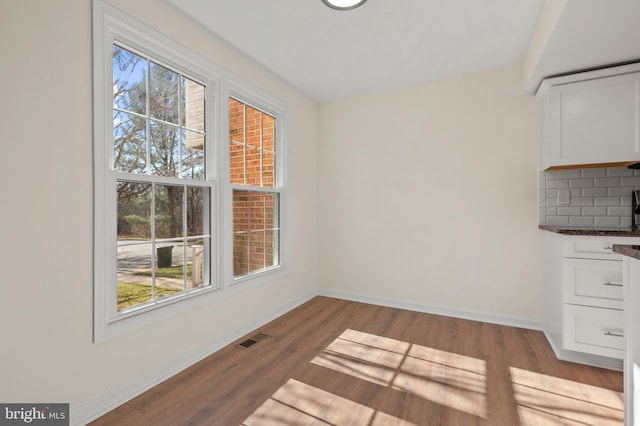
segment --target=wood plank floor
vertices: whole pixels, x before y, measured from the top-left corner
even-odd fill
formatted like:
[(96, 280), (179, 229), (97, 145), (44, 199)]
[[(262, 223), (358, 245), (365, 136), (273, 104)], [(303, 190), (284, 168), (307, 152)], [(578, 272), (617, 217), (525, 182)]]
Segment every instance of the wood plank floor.
[(257, 330), (270, 336), (246, 350), (230, 345), (95, 421), (95, 425), (385, 425), (623, 425), (623, 373), (558, 361), (541, 332), (408, 311), (322, 297), (318, 297)]

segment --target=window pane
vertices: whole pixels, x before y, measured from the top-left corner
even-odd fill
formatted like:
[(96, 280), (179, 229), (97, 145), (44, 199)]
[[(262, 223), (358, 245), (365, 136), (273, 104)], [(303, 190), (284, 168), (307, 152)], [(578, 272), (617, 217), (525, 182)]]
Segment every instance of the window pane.
[(179, 243), (160, 243), (156, 245), (156, 267), (154, 275), (155, 277), (155, 299), (158, 300), (184, 291), (185, 287), (185, 276), (183, 254), (183, 245)]
[(248, 146), (246, 148), (246, 169), (245, 184), (249, 185), (260, 186), (261, 184), (261, 157), (259, 149)]
[(229, 147), (230, 169), (230, 183), (267, 187), (275, 187), (275, 118), (266, 114), (261, 111), (229, 98), (229, 128), (230, 136)]
[(275, 187), (275, 153), (268, 151), (263, 151), (262, 158), (262, 186), (271, 188)]
[(261, 118), (262, 114), (261, 112), (251, 107), (245, 106), (245, 123), (246, 144), (253, 147), (261, 148), (261, 142), (262, 134), (261, 130), (262, 122)]
[(152, 301), (152, 278), (151, 273), (152, 263), (152, 244), (126, 245), (124, 246), (119, 244), (117, 256), (117, 309), (120, 310), (137, 305)]
[(230, 140), (241, 144), (245, 144), (244, 129), (244, 104), (234, 99), (230, 98), (228, 103), (229, 107), (229, 134)]
[(270, 151), (275, 151), (275, 143), (274, 145), (275, 137), (275, 118), (264, 113), (262, 116), (262, 146), (261, 144), (262, 149)]
[(205, 90), (204, 86), (189, 79), (182, 77), (184, 92), (182, 113), (183, 117), (180, 124), (190, 129), (201, 132), (205, 132)]
[(140, 174), (145, 172), (146, 164), (147, 145), (146, 138), (146, 120), (134, 115), (114, 110), (113, 119), (114, 157), (114, 169), (118, 171)]
[(264, 231), (250, 231), (249, 254), (249, 268), (250, 272), (258, 271), (265, 268), (265, 235)]
[(151, 62), (150, 67), (149, 103), (150, 107), (150, 116), (153, 118), (178, 125), (180, 122), (180, 85), (181, 79), (178, 74), (166, 68)]
[(186, 254), (187, 256), (187, 277), (186, 288), (189, 289), (200, 287), (204, 284), (205, 272), (204, 264), (207, 257), (204, 243), (202, 239), (198, 239), (189, 241)]
[(186, 129), (183, 134), (184, 135), (182, 148), (181, 149), (182, 156), (181, 161), (181, 171), (182, 177), (197, 180), (204, 180), (205, 176), (204, 135)]
[(279, 217), (278, 213), (279, 205), (279, 198), (278, 194), (274, 194), (267, 193), (265, 196), (265, 229), (274, 229), (279, 228)]
[(245, 184), (244, 157), (244, 146), (240, 144), (233, 143), (230, 143), (229, 161), (230, 173), (230, 177), (231, 183), (241, 184)]
[(233, 238), (233, 251), (234, 255), (233, 260), (234, 277), (245, 275), (249, 272), (249, 234), (245, 232), (240, 233), (234, 233)]
[(155, 201), (155, 237), (159, 239), (174, 238), (182, 238), (184, 234), (183, 229), (183, 215), (184, 187), (180, 186), (164, 185), (156, 184)]
[(257, 192), (249, 192), (250, 196), (249, 205), (249, 212), (250, 230), (261, 230), (265, 229), (265, 194)]
[(151, 121), (151, 172), (156, 175), (172, 177), (177, 177), (180, 157), (180, 133), (179, 128), (154, 121)]
[(234, 229), (233, 235), (234, 239), (234, 276), (238, 276), (261, 270), (278, 264), (278, 257), (279, 217), (278, 194), (252, 191), (233, 190), (233, 199)]
[(205, 206), (209, 199), (208, 192), (209, 192), (208, 188), (191, 187), (187, 187), (187, 236), (200, 236), (205, 234)]
[(278, 243), (279, 231), (275, 230), (265, 230), (265, 267), (274, 266), (278, 264), (278, 259), (277, 255), (278, 251)]
[(113, 56), (112, 66), (113, 72), (113, 103), (114, 107), (144, 115), (146, 115), (146, 85), (147, 61), (143, 58), (127, 50), (113, 44), (112, 50)]
[(250, 194), (248, 191), (233, 190), (233, 231), (245, 231), (249, 230), (249, 222)]
[(151, 237), (151, 184), (120, 181), (117, 184), (117, 235), (118, 241), (143, 240), (149, 240)]

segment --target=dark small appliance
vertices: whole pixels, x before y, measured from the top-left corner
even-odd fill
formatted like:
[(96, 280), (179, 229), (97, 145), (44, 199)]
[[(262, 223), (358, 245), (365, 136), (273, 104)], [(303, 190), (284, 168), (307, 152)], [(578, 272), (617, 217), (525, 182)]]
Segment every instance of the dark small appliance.
[(632, 229), (637, 230), (640, 223), (640, 190), (633, 190), (632, 193)]

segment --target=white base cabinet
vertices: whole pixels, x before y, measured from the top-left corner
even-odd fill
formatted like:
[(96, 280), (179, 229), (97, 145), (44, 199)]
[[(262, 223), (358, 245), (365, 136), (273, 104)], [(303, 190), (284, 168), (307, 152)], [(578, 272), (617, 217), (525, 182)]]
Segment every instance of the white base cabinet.
[(621, 370), (625, 353), (624, 284), (622, 255), (613, 252), (613, 244), (640, 245), (639, 237), (576, 236), (548, 233), (545, 237), (545, 332), (559, 359)]
[(625, 325), (626, 336), (625, 341), (624, 384), (625, 412), (625, 426), (636, 426), (640, 425), (640, 260), (632, 258), (625, 257), (624, 261), (625, 283), (624, 293)]

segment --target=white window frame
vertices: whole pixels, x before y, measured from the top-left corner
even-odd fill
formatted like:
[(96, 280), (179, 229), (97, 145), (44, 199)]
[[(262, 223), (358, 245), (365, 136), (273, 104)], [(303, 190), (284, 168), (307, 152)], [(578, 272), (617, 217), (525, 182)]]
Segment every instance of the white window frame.
[[(233, 230), (233, 212), (232, 197), (234, 189), (279, 194), (279, 227), (278, 264), (273, 266), (238, 277), (234, 277), (233, 270), (233, 237), (232, 232), (224, 232), (225, 261), (224, 268), (225, 283), (232, 285), (253, 281), (259, 283), (261, 277), (271, 273), (286, 272), (289, 261), (288, 257), (287, 194), (287, 109), (283, 104), (252, 88), (237, 79), (229, 78), (222, 82), (220, 99), (222, 103), (221, 109), (224, 119), (223, 129), (225, 144), (222, 185), (225, 200), (223, 204), (224, 230)], [(243, 103), (275, 118), (275, 168), (276, 176), (274, 188), (247, 185), (233, 184), (230, 181), (228, 137), (229, 133), (228, 126), (229, 122), (228, 99), (233, 98)]]
[[(286, 162), (287, 108), (279, 101), (253, 87), (160, 33), (150, 28), (101, 0), (93, 0), (94, 125), (94, 341), (97, 342), (175, 315), (227, 296), (233, 292), (268, 281), (286, 272), (288, 268), (287, 245)], [(180, 294), (161, 303), (121, 312), (117, 312), (116, 269), (116, 254), (117, 206), (114, 189), (108, 187), (114, 180), (113, 162), (112, 73), (112, 45), (119, 42), (151, 57), (155, 61), (165, 64), (205, 85), (207, 134), (206, 145), (206, 185), (210, 190), (210, 204), (208, 208), (210, 219), (210, 286)], [(280, 224), (279, 265), (239, 279), (233, 279), (232, 198), (233, 186), (229, 183), (228, 122), (228, 99), (230, 95), (276, 117), (276, 158), (277, 184), (280, 194)]]

